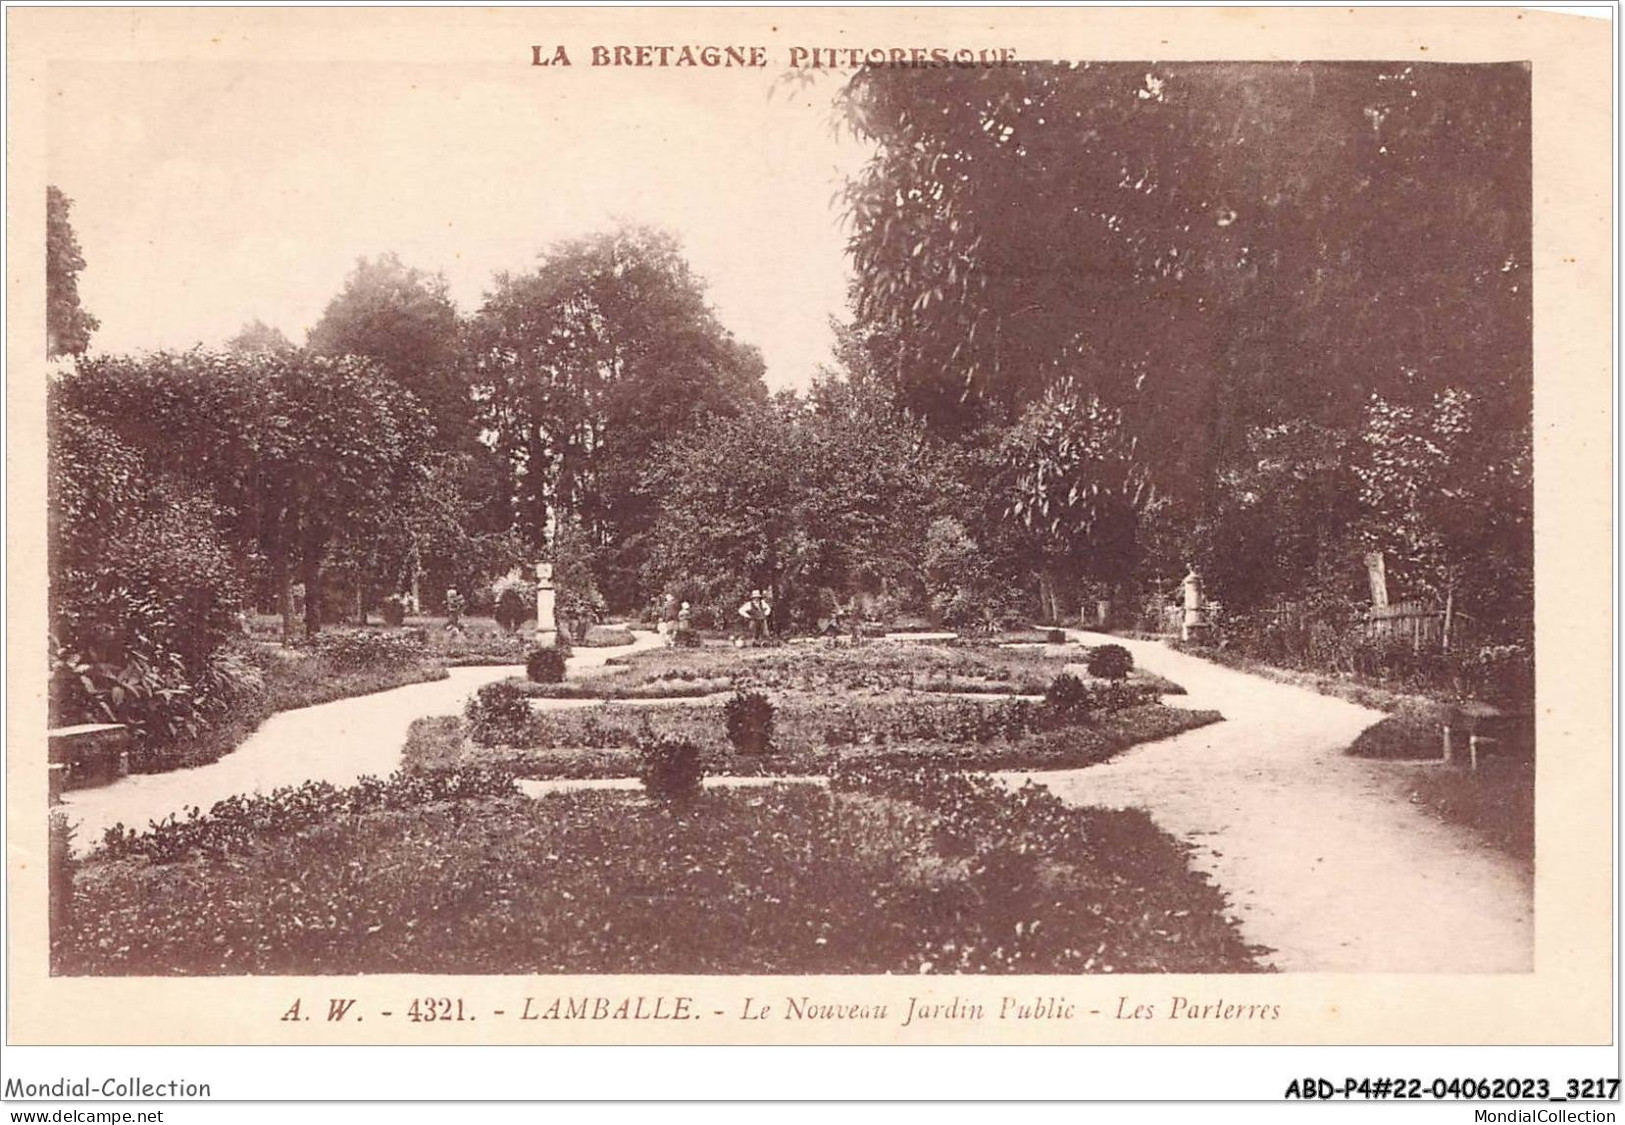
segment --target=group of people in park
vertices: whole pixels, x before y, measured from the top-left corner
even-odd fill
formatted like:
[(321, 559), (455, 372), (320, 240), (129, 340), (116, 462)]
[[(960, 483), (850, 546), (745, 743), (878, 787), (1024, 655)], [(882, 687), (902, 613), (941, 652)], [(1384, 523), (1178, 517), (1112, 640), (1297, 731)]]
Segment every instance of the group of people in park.
[(661, 610), (658, 625), (659, 634), (668, 646), (680, 643), (682, 636), (687, 634), (691, 628), (691, 604), (687, 601), (681, 601), (673, 594), (668, 593)]
[[(680, 645), (692, 628), (692, 610), (689, 601), (680, 601), (675, 594), (668, 593), (661, 608), (658, 626), (659, 632), (667, 645)], [(771, 601), (761, 589), (753, 589), (737, 611), (746, 624), (748, 638), (752, 644), (764, 643), (769, 639), (773, 610)]]
[[(1208, 606), (1201, 575), (1192, 564), (1173, 595), (1183, 604), (1181, 635), (1187, 641), (1203, 639), (1209, 629)], [(770, 638), (773, 610), (772, 602), (761, 589), (754, 589), (736, 611), (746, 624), (748, 640), (753, 644), (765, 643)], [(659, 630), (668, 645), (678, 644), (691, 627), (691, 607), (688, 601), (679, 601), (675, 594), (667, 594), (660, 616)], [(851, 609), (844, 608), (837, 604), (831, 619), (821, 632), (826, 636), (840, 637), (850, 629), (855, 640), (861, 638), (858, 615)]]
[[(1199, 639), (1206, 633), (1208, 624), (1206, 599), (1201, 575), (1192, 565), (1174, 594), (1183, 604), (1182, 636), (1187, 640)], [(772, 602), (761, 589), (754, 589), (736, 611), (746, 625), (748, 641), (753, 644), (765, 643), (770, 638), (773, 610)], [(681, 644), (692, 628), (692, 604), (668, 592), (660, 611), (658, 629), (667, 646)], [(854, 637), (859, 637), (856, 612), (837, 606), (833, 616), (822, 632), (827, 636), (842, 636), (851, 625)], [(446, 599), (447, 629), (458, 630), (466, 602), (456, 589), (449, 589)]]

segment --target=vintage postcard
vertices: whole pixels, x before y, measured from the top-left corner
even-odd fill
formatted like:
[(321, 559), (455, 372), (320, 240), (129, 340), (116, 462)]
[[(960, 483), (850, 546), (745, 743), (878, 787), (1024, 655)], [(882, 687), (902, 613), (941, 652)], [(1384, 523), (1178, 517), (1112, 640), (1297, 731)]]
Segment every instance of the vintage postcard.
[(44, 1045), (715, 1044), (1605, 1044), (1613, 1026), (1610, 24), (1519, 8), (865, 9), (12, 8), (8, 13), (7, 1042)]

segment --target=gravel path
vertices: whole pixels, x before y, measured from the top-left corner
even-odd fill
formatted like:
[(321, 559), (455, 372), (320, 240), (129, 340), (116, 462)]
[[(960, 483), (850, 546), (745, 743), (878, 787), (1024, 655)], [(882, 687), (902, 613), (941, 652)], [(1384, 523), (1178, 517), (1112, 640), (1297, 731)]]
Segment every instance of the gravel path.
[(1069, 630), (1085, 644), (1118, 643), (1132, 650), (1137, 665), (1184, 685), (1189, 695), (1166, 697), (1170, 705), (1221, 711), (1227, 720), (1142, 746), (1091, 768), (1030, 775), (1067, 800), (1081, 805), (1143, 808), (1166, 830), (1196, 846), (1192, 862), (1226, 892), (1246, 939), (1274, 950), (1267, 958), (1280, 970), (1327, 972), (1527, 972), (1533, 968), (1533, 872), (1516, 861), (1395, 797), (1389, 764), (1349, 757), (1342, 752), (1362, 730), (1385, 717), (1381, 712), (1214, 664), (1158, 644)]
[[(232, 753), (201, 767), (158, 774), (131, 775), (105, 787), (69, 791), (64, 795), (62, 809), (77, 827), (73, 847), (82, 854), (101, 842), (105, 829), (117, 823), (139, 829), (195, 806), (207, 811), (215, 802), (233, 795), (262, 792), (315, 779), (345, 787), (365, 775), (387, 777), (399, 766), (409, 726), (419, 718), (460, 713), (467, 698), (485, 684), (525, 673), (522, 665), (450, 668), (449, 679), (412, 685), (273, 715)], [(658, 645), (661, 639), (654, 632), (638, 631), (633, 645), (608, 648), (577, 648), (568, 660), (568, 675), (591, 676), (610, 658)]]

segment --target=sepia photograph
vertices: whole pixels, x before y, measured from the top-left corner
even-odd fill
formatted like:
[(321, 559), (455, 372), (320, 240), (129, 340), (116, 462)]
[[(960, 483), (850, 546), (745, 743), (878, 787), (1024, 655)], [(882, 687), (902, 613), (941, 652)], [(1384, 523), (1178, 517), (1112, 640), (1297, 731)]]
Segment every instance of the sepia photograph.
[[(1127, 55), (967, 20), (843, 26), (839, 9), (767, 32), (771, 10), (664, 22), (390, 10), (129, 12), (127, 49), (44, 60), (29, 178), (10, 178), (43, 259), (29, 283), (43, 321), (11, 334), (13, 389), (37, 370), (42, 650), (9, 655), (45, 669), (33, 733), (11, 729), (8, 847), (26, 830), (45, 853), (11, 878), (11, 971), (80, 999), (114, 988), (252, 987), (221, 1042), (317, 1042), (266, 1036), (453, 1034), (662, 1034), (794, 1042), (1082, 1040), (1126, 1030), (1303, 1041), (1380, 1032), (1335, 1019), (1361, 986), (1537, 989), (1537, 924), (1569, 926), (1576, 975), (1611, 938), (1536, 888), (1585, 853), (1611, 879), (1607, 807), (1554, 804), (1549, 783), (1610, 784), (1607, 726), (1555, 728), (1547, 683), (1610, 624), (1611, 590), (1588, 591), (1590, 631), (1537, 624), (1537, 547), (1571, 520), (1538, 502), (1537, 398), (1556, 376), (1537, 371), (1536, 83), (1531, 55), (1422, 51)], [(257, 50), (277, 28), (360, 32), (373, 24), (379, 51)], [(492, 28), (499, 56), (413, 54), (435, 25)], [(1521, 1031), (1463, 1008), (1447, 1035), (1505, 1043)], [(1543, 834), (1560, 823), (1595, 833), (1589, 854)], [(41, 958), (18, 965), (22, 925)]]

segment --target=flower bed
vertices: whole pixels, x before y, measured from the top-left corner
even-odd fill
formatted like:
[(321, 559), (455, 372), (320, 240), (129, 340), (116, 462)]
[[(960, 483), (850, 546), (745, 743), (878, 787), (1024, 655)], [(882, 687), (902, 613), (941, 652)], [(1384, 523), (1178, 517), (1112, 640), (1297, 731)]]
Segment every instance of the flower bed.
[[(817, 707), (802, 697), (787, 697), (777, 705), (772, 753), (740, 754), (728, 740), (721, 707), (622, 708), (611, 705), (537, 715), (531, 728), (538, 740), (521, 746), (478, 746), (464, 721), (445, 717), (418, 721), (404, 750), (406, 767), (430, 769), (493, 765), (527, 778), (606, 778), (635, 776), (639, 767), (634, 745), (643, 731), (690, 741), (700, 748), (708, 774), (743, 776), (823, 775), (845, 758), (872, 758), (931, 761), (947, 768), (1030, 770), (1078, 768), (1102, 762), (1134, 744), (1166, 737), (1220, 720), (1219, 713), (1141, 705), (1054, 727), (1003, 725), (1028, 721), (994, 713), (1003, 706), (952, 700), (954, 715), (931, 719), (908, 713), (921, 705), (883, 706), (851, 727), (844, 707)], [(984, 709), (990, 714), (973, 720), (965, 715), (967, 709)], [(1032, 720), (1042, 711), (1032, 704), (1026, 706)]]
[(629, 627), (617, 625), (591, 625), (585, 631), (585, 635), (576, 643), (580, 647), (618, 647), (634, 644), (635, 638)]
[(277, 811), (231, 809), (223, 859), (191, 846), (158, 863), (137, 843), (125, 859), (101, 856), (79, 865), (71, 919), (53, 943), (53, 972), (74, 975), (224, 975), (402, 973), (943, 973), (1256, 972), (1259, 956), (1236, 933), (1219, 892), (1187, 866), (1187, 849), (1158, 830), (1142, 812), (1071, 809), (1038, 787), (1012, 792), (988, 780), (871, 770), (845, 772), (832, 792), (806, 785), (705, 793), (671, 806), (632, 794), (573, 793), (532, 800), (455, 786), (375, 782), (363, 797), (351, 789), (271, 799)]
[(612, 675), (581, 680), (569, 680), (559, 683), (541, 683), (514, 681), (526, 697), (542, 699), (593, 699), (610, 701), (624, 699), (672, 699), (695, 698), (731, 691), (734, 682), (729, 679), (677, 679), (638, 683), (623, 683), (624, 677)]
[[(780, 713), (782, 747), (791, 750), (864, 743), (934, 740), (950, 742), (988, 742), (999, 738), (1014, 740), (1039, 731), (1086, 722), (1094, 716), (1155, 703), (1151, 690), (1127, 684), (1086, 684), (1064, 675), (1055, 682), (1073, 686), (1064, 703), (978, 697), (959, 699), (913, 693), (830, 698), (804, 693), (775, 694), (771, 701)], [(630, 746), (638, 730), (651, 723), (680, 725), (684, 736), (707, 741), (717, 723), (705, 710), (688, 707), (657, 708), (604, 706), (563, 710), (532, 711), (524, 704), (534, 686), (512, 679), (484, 687), (466, 709), (474, 739), (487, 747), (502, 745), (525, 748)]]
[(1002, 649), (995, 646), (961, 646), (940, 643), (876, 641), (857, 646), (794, 645), (757, 649), (707, 648), (699, 650), (653, 650), (610, 661), (631, 668), (618, 687), (623, 691), (636, 685), (675, 680), (720, 679), (773, 689), (826, 692), (914, 690), (995, 691), (1013, 694), (1041, 694), (1058, 670), (1055, 659), (1039, 652)]
[(118, 824), (106, 830), (98, 852), (103, 859), (118, 859), (137, 856), (162, 864), (198, 854), (220, 859), (248, 850), (266, 836), (292, 833), (340, 816), (349, 816), (477, 796), (505, 795), (513, 792), (513, 774), (499, 769), (482, 767), (440, 771), (399, 771), (386, 780), (368, 777), (343, 790), (323, 781), (280, 788), (267, 795), (234, 796), (216, 803), (206, 814), (194, 805), (184, 819), (174, 815), (141, 831)]

